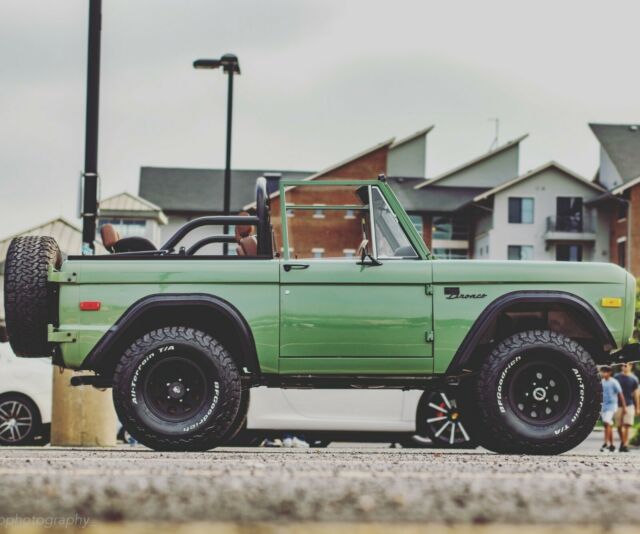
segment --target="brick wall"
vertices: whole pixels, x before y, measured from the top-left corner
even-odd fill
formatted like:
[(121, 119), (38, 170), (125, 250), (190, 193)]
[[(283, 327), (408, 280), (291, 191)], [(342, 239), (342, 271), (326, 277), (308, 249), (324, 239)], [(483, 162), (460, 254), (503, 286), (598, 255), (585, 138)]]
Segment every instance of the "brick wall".
[[(324, 248), (323, 257), (340, 257), (344, 255), (344, 249), (356, 249), (361, 241), (361, 217), (357, 216), (353, 219), (345, 219), (345, 211), (324, 211), (324, 219), (314, 218), (314, 211), (295, 210), (293, 217), (288, 218), (289, 238), (289, 245), (293, 250), (292, 257), (308, 258), (313, 256), (313, 249), (319, 247)], [(386, 173), (388, 146), (383, 146), (325, 174), (315, 180), (334, 180), (338, 179), (365, 180), (375, 179), (380, 173)], [(331, 187), (302, 187), (287, 191), (287, 203), (302, 204), (328, 203), (333, 204), (357, 204), (353, 188)], [(282, 240), (280, 210), (280, 197), (271, 200), (272, 220), (278, 251), (282, 246)]]
[(630, 189), (630, 202), (629, 211), (630, 235), (627, 239), (630, 240), (630, 258), (627, 267), (634, 276), (640, 276), (640, 185), (636, 185)]

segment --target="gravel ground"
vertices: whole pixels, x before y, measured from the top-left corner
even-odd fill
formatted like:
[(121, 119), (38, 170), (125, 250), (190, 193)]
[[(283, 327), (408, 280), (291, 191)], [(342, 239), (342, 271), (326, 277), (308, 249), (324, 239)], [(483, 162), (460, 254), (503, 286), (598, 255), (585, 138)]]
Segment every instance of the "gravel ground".
[(477, 451), (444, 452), (374, 447), (314, 449), (220, 449), (206, 453), (156, 453), (140, 447), (104, 450), (45, 448), (0, 449), (0, 518), (17, 516), (81, 516), (97, 520), (264, 522), (336, 521), (359, 522), (473, 524), (589, 524), (600, 527), (635, 523), (640, 507), (640, 467), (637, 454), (583, 454), (595, 450), (600, 439), (597, 434), (575, 453), (554, 457), (501, 456)]

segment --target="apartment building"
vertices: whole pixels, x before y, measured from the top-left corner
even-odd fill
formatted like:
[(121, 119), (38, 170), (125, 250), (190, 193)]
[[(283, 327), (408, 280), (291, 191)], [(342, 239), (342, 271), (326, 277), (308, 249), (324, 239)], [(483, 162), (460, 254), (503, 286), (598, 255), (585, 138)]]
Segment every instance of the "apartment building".
[(592, 202), (599, 210), (608, 213), (609, 245), (609, 254), (610, 260), (626, 268), (636, 276), (640, 276), (640, 124), (599, 124), (593, 123), (589, 125), (600, 146), (600, 156), (599, 167), (594, 180), (607, 191)]

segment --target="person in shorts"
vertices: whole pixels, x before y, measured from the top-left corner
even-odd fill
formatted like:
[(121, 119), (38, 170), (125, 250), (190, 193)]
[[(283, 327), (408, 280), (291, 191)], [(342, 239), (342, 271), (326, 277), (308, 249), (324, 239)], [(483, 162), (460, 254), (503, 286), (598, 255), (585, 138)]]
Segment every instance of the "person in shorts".
[(616, 451), (613, 442), (613, 419), (620, 403), (626, 410), (626, 405), (620, 384), (612, 375), (612, 369), (609, 365), (600, 367), (601, 381), (603, 392), (603, 399), (601, 411), (601, 418), (604, 425), (604, 443), (600, 449), (601, 452), (608, 450), (612, 452)]
[(632, 364), (624, 363), (620, 373), (616, 374), (614, 378), (618, 381), (621, 387), (626, 405), (626, 408), (619, 407), (614, 416), (614, 422), (618, 430), (621, 442), (619, 449), (620, 452), (629, 452), (628, 445), (630, 430), (634, 423), (635, 418), (635, 414), (640, 412), (640, 401), (639, 380), (633, 372)]

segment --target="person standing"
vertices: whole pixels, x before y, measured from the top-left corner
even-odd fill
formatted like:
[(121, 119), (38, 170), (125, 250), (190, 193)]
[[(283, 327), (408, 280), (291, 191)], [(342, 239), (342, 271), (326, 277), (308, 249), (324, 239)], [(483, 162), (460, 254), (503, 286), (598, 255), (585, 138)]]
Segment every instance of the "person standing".
[(608, 450), (612, 452), (616, 451), (613, 442), (613, 418), (620, 403), (626, 410), (626, 405), (620, 384), (612, 375), (612, 367), (604, 365), (600, 369), (600, 373), (602, 378), (603, 398), (601, 413), (601, 418), (604, 425), (604, 443), (600, 449), (601, 452)]
[(636, 413), (640, 413), (640, 401), (639, 380), (633, 372), (632, 364), (628, 363), (623, 363), (621, 372), (616, 374), (614, 378), (618, 381), (621, 387), (626, 405), (626, 407), (619, 407), (615, 415), (614, 419), (620, 438), (620, 443), (619, 452), (629, 452), (628, 445), (630, 434), (630, 430), (634, 423)]

